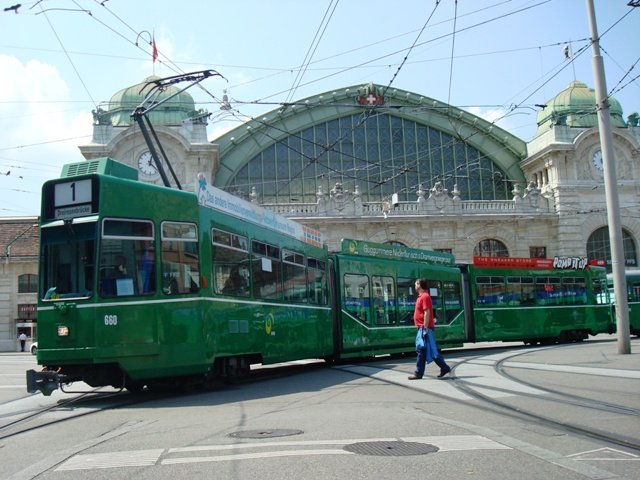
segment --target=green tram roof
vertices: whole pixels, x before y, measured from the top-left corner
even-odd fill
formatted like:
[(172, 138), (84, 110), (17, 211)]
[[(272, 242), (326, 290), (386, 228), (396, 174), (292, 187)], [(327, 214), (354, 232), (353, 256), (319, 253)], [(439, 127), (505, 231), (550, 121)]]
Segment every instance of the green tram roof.
[[(323, 241), (321, 233), (317, 230), (303, 225), (262, 207), (234, 196), (208, 184), (200, 178), (195, 181), (195, 190), (198, 194), (198, 202), (201, 207), (211, 209), (222, 212), (242, 220), (292, 237), (318, 247), (323, 247)], [(64, 165), (60, 178), (55, 180), (57, 182), (62, 179), (94, 174), (98, 174), (115, 178), (138, 181), (138, 174), (136, 169), (108, 157)], [(166, 188), (145, 183), (139, 182), (140, 188)], [(193, 196), (194, 192), (180, 191)]]
[(96, 159), (73, 163), (64, 165), (60, 178), (74, 177), (82, 175), (95, 173), (132, 180), (138, 180), (138, 173), (136, 169), (113, 159), (108, 157), (103, 157)]

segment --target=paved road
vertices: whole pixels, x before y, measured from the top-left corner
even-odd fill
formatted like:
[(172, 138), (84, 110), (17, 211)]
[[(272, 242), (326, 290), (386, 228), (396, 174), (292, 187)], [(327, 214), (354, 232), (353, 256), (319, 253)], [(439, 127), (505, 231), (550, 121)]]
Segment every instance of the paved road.
[[(375, 362), (313, 369), (288, 377), (234, 385), (215, 391), (166, 398), (143, 394), (145, 401), (53, 424), (16, 436), (0, 439), (0, 459), (4, 472), (1, 476), (10, 480), (27, 479), (133, 478), (161, 480), (181, 478), (270, 479), (413, 479), (417, 478), (530, 479), (640, 479), (640, 432), (640, 340), (632, 339), (632, 355), (619, 355), (614, 340), (550, 347), (446, 351), (447, 362), (456, 367), (450, 379), (436, 380), (436, 368), (432, 366), (422, 381), (408, 381), (414, 359), (381, 359)], [(59, 402), (64, 396), (25, 395), (23, 370), (34, 366), (33, 357), (17, 354), (0, 355), (0, 417), (3, 425), (33, 406)], [(96, 411), (102, 404), (84, 404), (50, 412), (41, 421), (60, 420), (73, 413)], [(612, 433), (630, 442), (629, 446), (609, 442), (596, 433)]]

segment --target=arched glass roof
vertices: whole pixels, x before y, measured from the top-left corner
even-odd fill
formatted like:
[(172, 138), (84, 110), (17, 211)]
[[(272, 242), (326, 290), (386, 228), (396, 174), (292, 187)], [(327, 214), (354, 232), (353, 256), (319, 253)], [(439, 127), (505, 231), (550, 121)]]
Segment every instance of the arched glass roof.
[(318, 189), (327, 194), (337, 182), (347, 190), (354, 191), (357, 186), (363, 202), (387, 200), (391, 194), (397, 193), (400, 201), (413, 201), (420, 186), (426, 190), (439, 181), (451, 192), (456, 184), (462, 198), (483, 200), (511, 198), (513, 183), (525, 183), (518, 164), (527, 151), (525, 143), (503, 130), (476, 116), (434, 100), (396, 89), (385, 91), (383, 87), (371, 84), (361, 87), (350, 87), (341, 92), (331, 92), (297, 102), (237, 128), (214, 141), (220, 145), (221, 168), (213, 184), (237, 194), (246, 195), (255, 187), (262, 203), (315, 202)]

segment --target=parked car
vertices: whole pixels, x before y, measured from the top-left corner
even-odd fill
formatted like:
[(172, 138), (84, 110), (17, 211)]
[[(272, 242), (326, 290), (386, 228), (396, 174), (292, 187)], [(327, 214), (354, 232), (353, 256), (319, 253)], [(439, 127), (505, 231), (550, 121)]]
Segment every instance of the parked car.
[(32, 355), (36, 355), (38, 347), (38, 346), (37, 342), (33, 342), (30, 347), (30, 352)]

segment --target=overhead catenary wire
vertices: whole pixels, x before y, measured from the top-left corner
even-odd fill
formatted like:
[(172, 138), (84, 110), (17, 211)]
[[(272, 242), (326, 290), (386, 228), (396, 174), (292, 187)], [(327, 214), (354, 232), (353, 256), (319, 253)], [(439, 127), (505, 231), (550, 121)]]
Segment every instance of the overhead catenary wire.
[[(316, 163), (321, 156), (332, 150), (337, 145), (351, 132), (363, 125), (375, 111), (375, 105), (374, 108), (364, 111), (359, 121), (351, 129), (346, 131), (337, 139), (323, 149), (320, 154), (319, 154), (305, 165), (294, 177), (294, 179), (299, 177), (308, 167)], [(398, 69), (383, 92), (383, 96), (394, 81), (411, 51), (432, 17), (439, 3), (439, 0), (437, 0), (434, 9), (423, 26), (418, 35), (418, 36), (409, 49)]]
[[(301, 174), (304, 169), (304, 167), (296, 176), (296, 178)], [(309, 162), (307, 165), (307, 167), (313, 163), (315, 162)], [(332, 147), (338, 143), (340, 142), (334, 142), (332, 146)], [(405, 60), (406, 62), (406, 56), (404, 60), (401, 64), (402, 66), (404, 63)], [(513, 111), (513, 110), (518, 107), (514, 107), (509, 111)], [(329, 149), (324, 150), (327, 151), (329, 151)], [(395, 77), (396, 76), (392, 77), (395, 78)], [(454, 30), (455, 32), (455, 27)], [(415, 46), (415, 41), (414, 44)], [(365, 119), (366, 121), (366, 116)], [(424, 30), (424, 27), (423, 28)], [(397, 75), (397, 72), (396, 73)], [(392, 80), (393, 82), (393, 79)]]
[(322, 20), (316, 32), (309, 48), (302, 63), (302, 67), (298, 70), (292, 86), (284, 102), (286, 102), (293, 98), (301, 80), (308, 67), (314, 55), (339, 3), (339, 0), (331, 0)]
[[(515, 108), (519, 108), (524, 105), (523, 104), (522, 102), (518, 103), (511, 104), (515, 106)], [(307, 70), (305, 71), (309, 72), (313, 66), (312, 62), (307, 65)], [(407, 64), (412, 63), (410, 62), (412, 61), (408, 60), (404, 63)], [(508, 114), (514, 110), (508, 110), (510, 111), (506, 113)], [(130, 31), (135, 32), (134, 28)], [(367, 65), (363, 65), (362, 69), (363, 68)], [(215, 96), (211, 97), (215, 99)], [(96, 3), (100, 3), (98, 2), (96, 1)]]
[(98, 108), (96, 102), (93, 98), (89, 89), (84, 80), (67, 51), (61, 39), (46, 13), (43, 8), (43, 13), (46, 20), (64, 52), (69, 62), (77, 76), (80, 82), (88, 96), (91, 100), (96, 109)]

